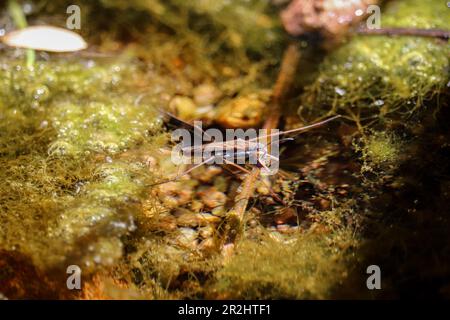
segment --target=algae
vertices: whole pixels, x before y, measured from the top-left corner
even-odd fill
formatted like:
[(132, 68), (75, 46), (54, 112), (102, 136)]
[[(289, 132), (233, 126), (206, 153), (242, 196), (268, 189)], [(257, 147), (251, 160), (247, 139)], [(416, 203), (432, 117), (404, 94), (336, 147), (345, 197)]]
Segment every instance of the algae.
[[(91, 260), (101, 264), (103, 256), (108, 256), (108, 263), (120, 257), (121, 247), (116, 237), (133, 229), (132, 213), (120, 214), (120, 206), (126, 206), (132, 199), (137, 197), (148, 176), (143, 165), (137, 162), (116, 161), (111, 158), (117, 153), (145, 142), (151, 150), (155, 146), (151, 139), (161, 125), (151, 106), (143, 107), (132, 103), (137, 96), (121, 94), (121, 77), (126, 75), (118, 65), (90, 66), (81, 62), (66, 64), (59, 62), (38, 62), (33, 70), (29, 70), (16, 61), (3, 61), (1, 81), (2, 134), (1, 149), (3, 169), (2, 174), (2, 248), (29, 254), (38, 266), (54, 267), (77, 250), (84, 250), (83, 239), (89, 236), (92, 243), (85, 250), (98, 253)], [(112, 93), (115, 86), (117, 96), (115, 100)], [(132, 67), (122, 68), (132, 73)]]
[(342, 231), (326, 232), (311, 231), (307, 233), (290, 236), (265, 235), (260, 241), (245, 240), (240, 243), (236, 254), (217, 274), (217, 281), (214, 288), (222, 298), (235, 299), (325, 299), (333, 296), (333, 290), (346, 279), (348, 270), (347, 251), (340, 246), (344, 245), (349, 246), (352, 242), (351, 235), (344, 234)]
[(384, 172), (385, 174), (394, 170), (399, 166), (404, 159), (402, 156), (402, 152), (405, 147), (405, 142), (398, 136), (394, 133), (386, 131), (371, 131), (358, 141), (354, 140), (354, 147), (356, 151), (361, 152), (361, 158), (363, 161), (363, 165), (361, 168), (361, 172)]

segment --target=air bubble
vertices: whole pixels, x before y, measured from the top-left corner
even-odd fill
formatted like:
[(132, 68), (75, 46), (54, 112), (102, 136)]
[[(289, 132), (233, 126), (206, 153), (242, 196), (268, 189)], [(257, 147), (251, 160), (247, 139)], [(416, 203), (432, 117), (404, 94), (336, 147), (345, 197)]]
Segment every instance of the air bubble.
[(346, 90), (342, 89), (338, 87), (335, 87), (335, 91), (338, 95), (343, 96), (346, 94)]

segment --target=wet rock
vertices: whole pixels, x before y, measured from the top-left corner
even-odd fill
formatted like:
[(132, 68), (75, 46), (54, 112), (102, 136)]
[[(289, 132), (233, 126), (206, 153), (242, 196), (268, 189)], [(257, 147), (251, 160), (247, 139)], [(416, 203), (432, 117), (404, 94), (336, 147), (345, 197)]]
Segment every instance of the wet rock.
[(191, 177), (194, 179), (199, 180), (202, 182), (211, 182), (213, 178), (223, 172), (222, 168), (218, 166), (208, 165), (210, 166), (205, 166), (201, 168), (195, 170), (191, 173)]
[(199, 250), (204, 251), (210, 252), (215, 250), (217, 246), (213, 238), (209, 238), (204, 240), (198, 245)]
[(212, 187), (199, 192), (198, 191), (198, 195), (202, 201), (207, 207), (212, 208), (220, 207), (225, 205), (227, 198), (224, 192), (217, 191), (216, 187)]
[(333, 36), (345, 33), (350, 27), (363, 19), (366, 15), (366, 11), (369, 5), (378, 3), (378, 0), (360, 0), (348, 1), (326, 0), (294, 0), (289, 5), (281, 14), (283, 24), (287, 32), (293, 35), (298, 36), (310, 32), (319, 32), (326, 36)]
[(170, 110), (171, 110), (175, 113), (182, 119), (187, 120), (194, 119), (196, 115), (196, 105), (192, 99), (188, 97), (182, 96), (176, 96), (170, 101), (169, 106)]
[(154, 222), (153, 220), (150, 226), (150, 230), (161, 232), (161, 231), (168, 232), (172, 232), (176, 230), (177, 228), (177, 220), (174, 216), (170, 215), (167, 215), (156, 218)]
[(298, 226), (293, 226), (286, 224), (280, 224), (282, 225), (277, 225), (277, 231), (281, 233), (282, 234), (292, 234), (298, 232), (299, 229)]
[(220, 221), (220, 218), (214, 216), (214, 215), (206, 213), (191, 213), (193, 212), (185, 211), (187, 212), (182, 212), (177, 218), (177, 223), (179, 226), (188, 227), (192, 227), (205, 226), (212, 223), (212, 224), (216, 223)]
[(175, 207), (185, 205), (191, 201), (193, 192), (192, 189), (182, 185), (178, 182), (167, 182), (169, 183), (161, 184), (158, 188), (158, 194), (160, 198), (166, 206), (171, 207)]
[(215, 117), (215, 121), (222, 126), (228, 128), (246, 128), (255, 127), (261, 124), (263, 119), (263, 116), (266, 112), (266, 103), (256, 94), (250, 94), (250, 95), (238, 97), (220, 106)]
[(198, 234), (194, 229), (190, 228), (182, 227), (183, 228), (179, 228), (179, 233), (176, 238), (175, 241), (178, 245), (185, 247), (189, 249), (196, 249), (198, 242), (197, 238)]
[(211, 213), (215, 216), (222, 217), (226, 215), (226, 211), (227, 212), (225, 207), (223, 206), (218, 206), (220, 207), (216, 207), (212, 209)]
[(181, 215), (177, 217), (177, 224), (178, 226), (187, 227), (197, 227), (200, 223), (198, 215), (194, 213), (186, 212), (187, 213), (182, 213)]
[(193, 92), (194, 98), (195, 103), (199, 106), (205, 106), (215, 104), (220, 98), (222, 94), (222, 93), (215, 85), (208, 83), (204, 83), (194, 88)]
[(275, 215), (274, 219), (276, 224), (279, 225), (284, 225), (288, 223), (296, 223), (298, 218), (298, 216), (296, 210), (293, 208), (288, 208), (290, 207), (283, 209), (280, 214)]
[(203, 239), (212, 238), (215, 232), (215, 228), (213, 226), (209, 225), (204, 227), (203, 227), (199, 229), (199, 233), (200, 237), (205, 238)]

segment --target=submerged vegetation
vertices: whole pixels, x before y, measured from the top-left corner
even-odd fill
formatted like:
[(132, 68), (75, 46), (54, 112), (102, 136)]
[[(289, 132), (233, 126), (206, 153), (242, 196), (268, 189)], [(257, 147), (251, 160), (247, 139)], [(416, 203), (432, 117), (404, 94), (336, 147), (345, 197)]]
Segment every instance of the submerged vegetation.
[[(0, 50), (0, 298), (191, 298), (284, 299), (363, 298), (431, 295), (447, 297), (450, 277), (448, 229), (449, 174), (449, 42), (435, 38), (349, 35), (344, 44), (325, 52), (305, 40), (287, 40), (278, 17), (280, 8), (267, 1), (98, 0), (81, 2), (83, 27), (80, 31), (91, 46), (87, 51), (65, 55), (36, 53), (36, 62), (27, 66), (24, 50)], [(302, 54), (297, 74), (283, 107), (283, 124), (287, 127), (331, 114), (341, 114), (343, 119), (284, 144), (282, 156), (282, 174), (272, 178), (260, 178), (241, 224), (242, 234), (234, 243), (227, 238), (233, 225), (229, 220), (243, 177), (214, 166), (200, 168), (174, 182), (155, 184), (183, 172), (170, 161), (170, 128), (158, 110), (165, 109), (188, 121), (201, 118), (206, 125), (227, 128), (261, 127), (266, 119), (276, 111), (271, 100), (283, 50), (290, 41), (299, 41)], [(450, 13), (439, 0), (391, 0), (383, 7), (382, 26), (448, 29)], [(64, 26), (67, 1), (40, 1), (26, 11), (29, 24), (45, 21)], [(365, 286), (366, 267), (376, 263), (383, 271), (383, 291), (369, 292)], [(83, 290), (68, 291), (66, 287), (66, 267), (79, 264), (83, 271)], [(8, 33), (15, 26), (5, 4), (0, 7), (0, 20)], [(323, 62), (313, 58), (316, 51), (325, 55)]]
[(215, 286), (220, 298), (229, 298), (252, 299), (256, 298), (267, 299), (323, 299), (332, 297), (335, 288), (343, 283), (348, 276), (347, 256), (352, 245), (352, 236), (338, 231), (328, 232), (318, 232), (313, 230), (305, 234), (290, 236), (281, 236), (277, 233), (263, 237), (260, 241), (246, 240), (239, 244), (238, 252), (217, 274), (218, 279)]

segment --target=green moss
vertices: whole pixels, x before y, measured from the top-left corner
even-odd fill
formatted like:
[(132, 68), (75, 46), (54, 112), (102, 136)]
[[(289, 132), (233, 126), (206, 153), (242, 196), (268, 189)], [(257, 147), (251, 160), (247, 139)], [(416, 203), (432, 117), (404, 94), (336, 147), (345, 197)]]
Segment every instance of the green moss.
[(321, 299), (332, 297), (334, 288), (346, 279), (348, 267), (346, 263), (347, 252), (342, 247), (343, 243), (348, 243), (352, 241), (352, 235), (341, 231), (320, 234), (314, 231), (290, 237), (283, 237), (278, 234), (273, 237), (265, 236), (261, 241), (245, 240), (238, 246), (236, 255), (218, 273), (215, 288), (218, 292), (228, 298), (241, 299)]
[(402, 143), (399, 140), (395, 135), (382, 132), (377, 132), (366, 138), (363, 150), (363, 156), (366, 161), (370, 161), (373, 165), (377, 166), (388, 165), (394, 165), (398, 162), (401, 152)]
[(384, 170), (384, 171), (396, 168), (400, 164), (402, 157), (402, 151), (405, 144), (394, 133), (384, 132), (372, 132), (361, 139), (359, 144), (357, 143), (354, 144), (356, 150), (361, 152), (363, 162), (362, 171), (377, 171)]
[(86, 273), (98, 266), (111, 266), (122, 254), (121, 236), (134, 230), (139, 208), (134, 203), (142, 197), (142, 191), (152, 178), (144, 164), (136, 157), (117, 159), (113, 156), (140, 145), (154, 151), (167, 140), (160, 138), (160, 122), (152, 105), (134, 103), (141, 93), (129, 89), (140, 70), (135, 62), (122, 63), (119, 56), (116, 63), (101, 64), (93, 62), (53, 60), (49, 62), (38, 62), (33, 69), (24, 68), (19, 61), (3, 59), (0, 71), (0, 108), (2, 119), (1, 125), (0, 150), (2, 167), (0, 189), (0, 219), (3, 226), (0, 233), (0, 247), (5, 250), (18, 251), (31, 257), (36, 265), (45, 269), (62, 267), (66, 264), (77, 263), (85, 266)]
[[(349, 42), (330, 54), (320, 66), (320, 74), (316, 80), (306, 91), (302, 99), (302, 110), (314, 112), (324, 108), (345, 114), (355, 121), (372, 119), (376, 116), (381, 117), (404, 118), (424, 106), (422, 101), (443, 90), (449, 79), (449, 44), (440, 40), (418, 37), (358, 36), (353, 36)], [(450, 18), (450, 12), (440, 0), (414, 1), (400, 1), (389, 3), (382, 13), (382, 27), (439, 28), (447, 29)]]

